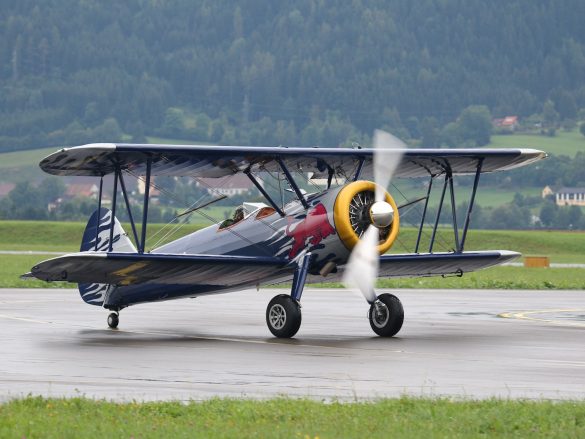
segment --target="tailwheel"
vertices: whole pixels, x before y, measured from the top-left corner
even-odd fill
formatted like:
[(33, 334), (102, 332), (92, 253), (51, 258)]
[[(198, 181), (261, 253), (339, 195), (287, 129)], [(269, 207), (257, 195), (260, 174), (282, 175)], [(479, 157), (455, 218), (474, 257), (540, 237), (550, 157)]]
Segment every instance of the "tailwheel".
[(296, 334), (300, 327), (302, 318), (300, 306), (297, 301), (287, 295), (283, 294), (274, 297), (268, 304), (266, 312), (266, 321), (269, 329), (273, 335), (279, 338), (291, 338)]
[(404, 315), (403, 307), (399, 299), (395, 296), (391, 294), (381, 294), (374, 303), (371, 304), (368, 314), (371, 327), (376, 334), (383, 337), (391, 337), (398, 333), (403, 325)]
[(107, 322), (108, 326), (112, 329), (116, 329), (118, 327), (119, 321), (119, 314), (115, 312), (113, 312), (108, 315)]

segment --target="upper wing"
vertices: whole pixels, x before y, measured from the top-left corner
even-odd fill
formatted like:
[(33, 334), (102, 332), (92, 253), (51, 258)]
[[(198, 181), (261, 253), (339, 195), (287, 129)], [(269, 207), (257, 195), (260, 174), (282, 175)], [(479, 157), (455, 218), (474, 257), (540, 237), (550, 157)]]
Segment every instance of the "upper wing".
[(42, 262), (32, 268), (31, 275), (44, 281), (65, 281), (81, 283), (92, 283), (126, 285), (155, 281), (160, 284), (198, 284), (224, 286), (252, 283), (260, 279), (292, 274), (295, 267), (288, 266), (286, 261), (280, 258), (210, 255), (150, 254), (90, 252), (82, 252), (62, 256)]
[[(47, 173), (61, 175), (100, 176), (114, 172), (116, 166), (143, 175), (148, 159), (152, 164), (152, 175), (163, 175), (205, 177), (221, 177), (244, 171), (275, 171), (279, 169), (278, 159), (282, 160), (291, 171), (311, 172), (318, 177), (327, 176), (330, 169), (349, 173), (363, 161), (363, 173), (371, 175), (373, 149), (263, 147), (180, 145), (91, 144), (59, 150), (41, 161), (40, 166)], [(395, 173), (395, 177), (419, 177), (441, 175), (450, 169), (453, 174), (475, 174), (479, 162), (482, 161), (482, 172), (490, 172), (520, 167), (546, 157), (546, 153), (532, 149), (408, 149)]]

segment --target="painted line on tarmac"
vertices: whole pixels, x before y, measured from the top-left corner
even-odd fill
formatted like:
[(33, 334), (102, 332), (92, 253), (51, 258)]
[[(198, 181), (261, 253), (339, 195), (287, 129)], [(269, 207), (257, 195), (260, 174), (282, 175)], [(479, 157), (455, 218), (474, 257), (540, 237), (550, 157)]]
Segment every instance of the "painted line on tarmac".
[(558, 326), (574, 327), (585, 328), (585, 322), (572, 321), (563, 319), (536, 317), (542, 315), (552, 314), (575, 313), (585, 313), (585, 309), (581, 308), (576, 309), (554, 309), (536, 310), (516, 312), (507, 312), (498, 314), (498, 317), (510, 319), (514, 319), (531, 321), (550, 324)]
[(53, 324), (56, 322), (47, 321), (32, 319), (24, 317), (11, 316), (3, 314), (0, 314), (0, 318), (11, 320), (21, 321), (28, 322), (44, 324)]

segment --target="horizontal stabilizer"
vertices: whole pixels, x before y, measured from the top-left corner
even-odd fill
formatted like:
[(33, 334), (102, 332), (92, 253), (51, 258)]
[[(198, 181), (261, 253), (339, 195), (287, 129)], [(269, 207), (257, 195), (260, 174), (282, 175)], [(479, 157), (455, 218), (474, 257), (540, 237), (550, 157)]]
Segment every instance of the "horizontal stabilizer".
[(110, 253), (98, 252), (83, 252), (63, 256), (42, 262), (32, 268), (32, 276), (47, 281), (61, 281), (118, 285), (129, 285), (154, 281), (158, 284), (200, 284), (228, 286), (253, 283), (262, 278), (292, 274), (295, 268), (288, 265), (288, 261), (279, 258), (218, 255), (147, 254)]

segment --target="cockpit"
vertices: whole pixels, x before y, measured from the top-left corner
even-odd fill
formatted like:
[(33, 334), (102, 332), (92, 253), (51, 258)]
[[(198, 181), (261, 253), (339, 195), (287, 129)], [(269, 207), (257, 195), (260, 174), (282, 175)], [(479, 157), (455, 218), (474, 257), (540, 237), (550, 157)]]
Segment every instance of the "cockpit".
[(260, 219), (271, 215), (277, 211), (274, 208), (270, 207), (263, 203), (251, 202), (244, 202), (241, 206), (237, 207), (231, 217), (224, 220), (219, 226), (219, 230), (225, 229), (231, 227), (252, 216), (256, 219)]

